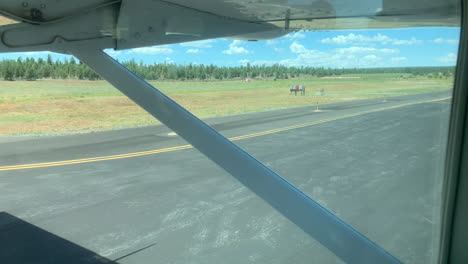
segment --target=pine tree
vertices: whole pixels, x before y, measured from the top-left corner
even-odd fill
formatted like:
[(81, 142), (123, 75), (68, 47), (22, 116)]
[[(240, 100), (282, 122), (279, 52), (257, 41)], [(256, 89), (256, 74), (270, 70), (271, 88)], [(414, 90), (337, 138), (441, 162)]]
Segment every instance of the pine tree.
[(52, 58), (50, 54), (48, 54), (47, 57), (47, 63), (48, 65), (52, 65), (53, 63)]
[(14, 76), (14, 72), (11, 67), (7, 65), (7, 67), (5, 67), (5, 70), (3, 76), (4, 76), (4, 80), (9, 81), (13, 81), (15, 80)]
[(41, 78), (50, 78), (53, 70), (52, 66), (48, 64), (44, 64), (42, 65), (41, 65), (39, 70), (39, 74)]
[(35, 81), (37, 78), (37, 73), (35, 67), (32, 65), (28, 67), (25, 72), (25, 79), (28, 81)]

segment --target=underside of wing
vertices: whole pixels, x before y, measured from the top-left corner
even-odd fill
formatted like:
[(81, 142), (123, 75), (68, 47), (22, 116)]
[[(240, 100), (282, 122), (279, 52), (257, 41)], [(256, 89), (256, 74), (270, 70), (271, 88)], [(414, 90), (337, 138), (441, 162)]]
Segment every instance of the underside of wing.
[(358, 0), (351, 1), (341, 0), (226, 0), (222, 1), (210, 0), (191, 1), (187, 0), (167, 0), (169, 2), (223, 16), (253, 22), (269, 22), (280, 26), (289, 21), (291, 28), (304, 30), (378, 28), (432, 26), (459, 26), (460, 1), (452, 0), (443, 1), (433, 0)]
[(434, 0), (385, 0), (381, 1), (365, 0), (350, 1), (338, 0), (167, 0), (152, 1), (146, 0), (84, 0), (80, 1), (48, 0), (24, 2), (7, 0), (0, 3), (0, 14), (4, 16), (0, 20), (0, 52), (52, 50), (66, 53), (62, 43), (72, 43), (81, 45), (88, 43), (103, 48), (126, 49), (215, 38), (229, 38), (247, 40), (259, 40), (276, 38), (296, 30), (319, 30), (389, 28), (435, 26), (459, 26), (460, 2), (455, 0), (440, 1)]

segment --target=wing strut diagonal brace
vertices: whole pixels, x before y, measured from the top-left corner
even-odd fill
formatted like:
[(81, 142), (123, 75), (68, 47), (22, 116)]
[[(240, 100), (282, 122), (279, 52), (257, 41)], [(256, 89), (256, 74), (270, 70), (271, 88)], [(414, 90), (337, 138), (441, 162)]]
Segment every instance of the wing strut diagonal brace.
[(68, 51), (75, 56), (140, 106), (191, 144), (201, 152), (229, 173), (291, 221), (347, 263), (364, 264), (395, 264), (400, 262), (394, 257), (335, 216), (292, 185), (199, 119), (158, 90), (106, 54), (101, 50), (75, 46)]

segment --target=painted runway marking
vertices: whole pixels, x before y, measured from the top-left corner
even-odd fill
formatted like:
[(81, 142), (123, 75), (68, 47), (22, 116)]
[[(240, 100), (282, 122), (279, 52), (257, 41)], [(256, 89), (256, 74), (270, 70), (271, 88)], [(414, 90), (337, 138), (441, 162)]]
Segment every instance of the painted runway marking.
[[(70, 160), (29, 164), (4, 166), (0, 166), (0, 171), (5, 171), (38, 168), (59, 166), (94, 162), (112, 160), (128, 158), (149, 155), (174, 151), (193, 148), (191, 145), (182, 145), (178, 146), (158, 149), (153, 150), (105, 156)], [(412, 105), (434, 102), (446, 101), (452, 97), (445, 97), (445, 98), (416, 102), (408, 103), (381, 108), (349, 114), (331, 118), (286, 127), (264, 131), (230, 138), (228, 140), (234, 141), (251, 138), (277, 133), (294, 129), (302, 128), (316, 125), (338, 120), (377, 112), (399, 108)]]

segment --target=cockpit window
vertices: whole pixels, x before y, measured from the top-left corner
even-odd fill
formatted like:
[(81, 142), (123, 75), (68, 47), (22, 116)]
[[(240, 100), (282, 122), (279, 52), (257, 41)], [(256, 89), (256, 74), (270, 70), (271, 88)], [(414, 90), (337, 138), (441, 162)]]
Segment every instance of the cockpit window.
[[(138, 35), (130, 34), (131, 27), (112, 31), (116, 49), (104, 49), (107, 54), (189, 111), (346, 223), (402, 263), (436, 263), (439, 253), (443, 172), (460, 32), (460, 18), (450, 5), (445, 6), (447, 17), (431, 12), (425, 17), (418, 11), (379, 1), (349, 12), (328, 1), (316, 1), (312, 6), (304, 1), (290, 1), (287, 12), (277, 1), (262, 1), (249, 4), (242, 1), (219, 1), (235, 10), (223, 9), (223, 20), (233, 19), (279, 27), (280, 31), (266, 31), (190, 41), (199, 38), (203, 23), (195, 16), (191, 27), (175, 19), (166, 19), (168, 30), (160, 40), (170, 44), (126, 48), (158, 30), (154, 24)], [(0, 231), (0, 244), (7, 254), (0, 254), (0, 263), (24, 263), (30, 258), (46, 264), (52, 255), (63, 264), (67, 259), (94, 260), (98, 263), (304, 263), (313, 260), (318, 263), (343, 263), (343, 257), (294, 224), (251, 190), (205, 156), (176, 132), (162, 124), (108, 82), (83, 61), (69, 54), (39, 51), (34, 50), (0, 54)], [(47, 21), (37, 21), (37, 27), (72, 20), (73, 16), (61, 16), (57, 13)], [(217, 7), (193, 3), (184, 7), (184, 13), (196, 7), (211, 15)], [(3, 43), (13, 43), (16, 31), (7, 29)], [(113, 6), (115, 1), (86, 10), (90, 12)], [(184, 1), (168, 1), (169, 8), (180, 8)], [(324, 230), (322, 235), (333, 240), (335, 230)], [(0, 17), (0, 26), (13, 21)], [(340, 248), (344, 251), (354, 246), (346, 244)], [(134, 36), (122, 42), (120, 36)], [(52, 43), (69, 40), (57, 38)], [(154, 107), (164, 102), (153, 101)], [(54, 248), (44, 247), (49, 242)]]

